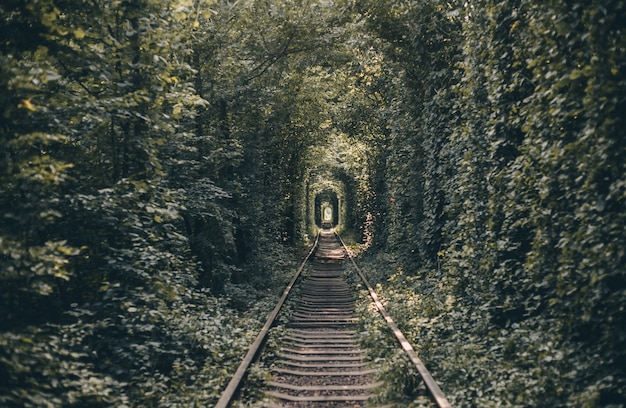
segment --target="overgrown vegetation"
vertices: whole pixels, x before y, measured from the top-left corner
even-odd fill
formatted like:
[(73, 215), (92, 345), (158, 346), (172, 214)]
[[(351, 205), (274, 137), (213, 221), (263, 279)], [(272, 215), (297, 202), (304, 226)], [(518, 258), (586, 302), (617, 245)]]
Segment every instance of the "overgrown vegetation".
[(383, 152), (386, 164), (378, 169), (392, 199), (380, 211), (390, 214), (375, 221), (378, 244), (388, 255), (378, 257), (371, 270), (396, 315), (456, 406), (625, 406), (624, 343), (626, 316), (623, 304), (626, 297), (625, 260), (626, 139), (624, 131), (626, 72), (624, 24), (626, 12), (623, 2), (493, 1), (451, 2), (427, 1), (421, 2), (362, 2), (362, 12), (387, 44), (385, 54), (397, 64), (400, 83), (388, 95), (392, 131), (389, 144)]
[[(294, 221), (294, 185), (304, 172), (300, 155), (318, 139), (309, 135), (325, 118), (305, 114), (327, 99), (302, 85), (318, 65), (321, 51), (335, 34), (319, 35), (336, 22), (317, 19), (316, 10), (250, 1), (241, 3), (185, 1), (87, 1), (37, 0), (3, 2), (0, 8), (0, 108), (3, 117), (0, 127), (0, 269), (1, 273), (0, 402), (2, 406), (168, 406), (213, 405), (262, 323), (257, 317), (268, 313), (297, 261), (290, 246), (300, 225)], [(296, 66), (305, 70), (294, 76)]]
[(0, 320), (0, 402), (5, 406), (112, 405), (211, 405), (233, 370), (295, 262), (293, 248), (301, 248), (315, 229), (314, 199), (322, 193), (337, 200), (341, 229), (367, 243), (367, 269), (430, 368), (456, 406), (626, 406), (625, 357), (626, 182), (625, 178), (626, 10), (623, 1), (442, 1), (296, 0), (292, 1), (144, 0), (6, 0), (0, 6)]

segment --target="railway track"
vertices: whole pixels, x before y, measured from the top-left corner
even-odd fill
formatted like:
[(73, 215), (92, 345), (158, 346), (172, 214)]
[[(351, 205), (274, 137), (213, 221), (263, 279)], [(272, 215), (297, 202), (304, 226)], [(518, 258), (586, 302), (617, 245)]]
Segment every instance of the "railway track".
[(344, 281), (342, 264), (344, 256), (344, 252), (332, 234), (324, 231), (320, 238), (319, 246), (312, 262), (312, 270), (303, 280), (298, 304), (292, 314), (286, 332), (284, 346), (278, 355), (272, 375), (272, 380), (267, 383), (269, 389), (267, 393), (281, 403), (277, 406), (296, 407), (345, 406), (352, 407), (362, 405), (368, 400), (370, 391), (376, 386), (371, 379), (372, 371), (365, 360), (366, 354), (359, 346), (355, 335), (354, 326), (356, 322), (353, 292)]
[[(318, 408), (331, 407), (365, 407), (378, 383), (374, 382), (373, 375), (375, 371), (367, 360), (367, 352), (359, 346), (355, 331), (356, 318), (354, 307), (354, 291), (349, 288), (344, 278), (343, 263), (348, 252), (340, 237), (329, 230), (323, 230), (319, 235), (313, 248), (286, 289), (280, 301), (219, 401), (215, 408), (228, 407), (249, 365), (258, 356), (260, 347), (290, 291), (298, 280), (306, 262), (310, 261), (310, 272), (301, 278), (300, 292), (295, 306), (281, 340), (281, 345), (272, 362), (271, 378), (265, 382), (264, 394), (273, 400), (254, 406), (268, 407)], [(376, 295), (358, 267), (354, 264), (369, 290), (373, 300), (390, 326), (400, 343), (414, 363), (433, 399), (434, 406), (444, 408), (450, 406), (441, 391), (390, 317), (385, 312)]]

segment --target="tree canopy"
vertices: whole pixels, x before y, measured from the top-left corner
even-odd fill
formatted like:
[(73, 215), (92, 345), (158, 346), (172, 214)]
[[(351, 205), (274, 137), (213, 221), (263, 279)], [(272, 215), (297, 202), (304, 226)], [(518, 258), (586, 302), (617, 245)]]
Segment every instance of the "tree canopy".
[(0, 275), (0, 402), (7, 406), (212, 405), (258, 326), (258, 314), (269, 308), (295, 261), (295, 249), (307, 244), (315, 231), (319, 200), (337, 200), (339, 230), (362, 244), (372, 279), (377, 280), (403, 325), (455, 406), (625, 406), (626, 266), (626, 125), (626, 8), (621, 0), (563, 2), (556, 0), (459, 1), (289, 0), (7, 0), (0, 4)]

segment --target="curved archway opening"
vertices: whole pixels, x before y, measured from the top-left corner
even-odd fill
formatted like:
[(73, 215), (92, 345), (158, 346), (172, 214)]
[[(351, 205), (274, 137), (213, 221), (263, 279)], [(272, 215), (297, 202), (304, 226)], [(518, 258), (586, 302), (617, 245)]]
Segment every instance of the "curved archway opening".
[(372, 196), (371, 186), (367, 178), (370, 173), (369, 148), (363, 141), (335, 129), (330, 132), (325, 139), (325, 143), (320, 143), (310, 147), (307, 151), (307, 166), (302, 178), (302, 187), (297, 195), (300, 199), (297, 213), (298, 219), (298, 232), (303, 238), (303, 242), (307, 242), (316, 235), (320, 228), (332, 226), (337, 232), (356, 242), (361, 242), (367, 221), (367, 214)]
[(349, 222), (349, 199), (346, 186), (344, 182), (333, 177), (323, 177), (329, 175), (325, 174), (315, 176), (315, 180), (308, 183), (307, 192), (307, 229), (311, 236), (315, 235), (320, 228), (335, 228), (338, 232), (345, 231)]
[(315, 212), (314, 216), (315, 218), (315, 224), (320, 228), (330, 228), (339, 224), (339, 201), (337, 193), (330, 189), (325, 189), (316, 194), (314, 206)]

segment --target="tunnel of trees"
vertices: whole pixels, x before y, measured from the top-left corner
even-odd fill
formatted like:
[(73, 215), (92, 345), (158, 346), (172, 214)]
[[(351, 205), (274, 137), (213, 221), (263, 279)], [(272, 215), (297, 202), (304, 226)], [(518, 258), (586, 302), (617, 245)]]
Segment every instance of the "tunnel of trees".
[(318, 227), (322, 227), (323, 224), (329, 224), (330, 226), (334, 226), (338, 225), (339, 221), (338, 208), (339, 210), (339, 201), (337, 195), (337, 193), (331, 190), (324, 190), (316, 195), (314, 203), (315, 211), (315, 223)]
[(333, 223), (363, 251), (364, 268), (389, 302), (391, 310), (454, 406), (626, 406), (626, 6), (622, 0), (390, 0), (3, 0), (0, 11), (0, 406), (212, 406), (236, 367), (293, 268), (300, 250), (310, 243), (320, 223), (323, 202), (333, 207)]

